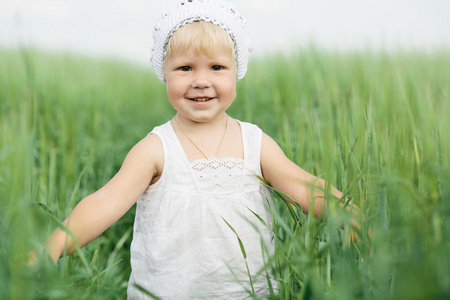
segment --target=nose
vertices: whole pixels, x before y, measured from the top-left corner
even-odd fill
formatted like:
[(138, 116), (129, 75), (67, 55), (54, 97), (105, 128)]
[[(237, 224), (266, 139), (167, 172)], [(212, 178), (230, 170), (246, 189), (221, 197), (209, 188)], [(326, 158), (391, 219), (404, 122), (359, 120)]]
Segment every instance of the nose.
[(196, 88), (203, 89), (211, 87), (211, 82), (208, 75), (208, 72), (203, 71), (199, 71), (194, 74), (193, 82), (192, 80), (191, 86), (192, 88)]

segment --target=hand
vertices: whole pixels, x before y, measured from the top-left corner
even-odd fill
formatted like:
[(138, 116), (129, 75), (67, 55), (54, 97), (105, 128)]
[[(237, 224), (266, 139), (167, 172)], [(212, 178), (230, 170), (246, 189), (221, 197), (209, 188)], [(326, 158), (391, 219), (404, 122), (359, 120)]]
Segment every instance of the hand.
[(28, 253), (28, 266), (31, 267), (35, 267), (38, 263), (38, 258), (35, 250), (33, 250)]
[[(362, 235), (366, 233), (361, 231), (361, 224), (353, 219), (349, 229), (348, 228), (348, 225), (344, 226), (344, 234), (347, 235), (348, 229), (349, 231), (347, 241), (343, 240), (343, 248), (345, 249), (346, 247), (350, 248), (352, 244), (357, 243), (361, 241), (365, 241)], [(369, 256), (370, 254), (370, 244), (372, 237), (372, 231), (370, 227), (369, 227), (367, 231), (368, 242), (366, 251), (366, 255)]]

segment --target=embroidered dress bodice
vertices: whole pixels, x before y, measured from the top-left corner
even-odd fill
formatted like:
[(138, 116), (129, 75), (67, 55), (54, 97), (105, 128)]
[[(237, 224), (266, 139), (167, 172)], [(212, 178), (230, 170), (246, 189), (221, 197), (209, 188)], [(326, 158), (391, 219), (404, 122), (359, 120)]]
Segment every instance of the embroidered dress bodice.
[(133, 299), (149, 299), (135, 286), (139, 286), (162, 299), (243, 299), (249, 296), (248, 291), (251, 287), (246, 265), (236, 234), (238, 234), (247, 255), (247, 261), (256, 295), (268, 295), (267, 281), (263, 258), (261, 241), (263, 241), (266, 259), (273, 251), (270, 231), (257, 219), (256, 214), (271, 227), (271, 218), (268, 207), (272, 204), (269, 190), (262, 185), (257, 176), (261, 176), (260, 157), (262, 132), (257, 126), (240, 121), (245, 159), (227, 158), (200, 159), (190, 163), (187, 158), (170, 122), (161, 126), (154, 128), (152, 132), (160, 138), (164, 152), (164, 168), (160, 179), (146, 190), (137, 202), (136, 214), (131, 249), (131, 261), (132, 271), (128, 287), (128, 298)]

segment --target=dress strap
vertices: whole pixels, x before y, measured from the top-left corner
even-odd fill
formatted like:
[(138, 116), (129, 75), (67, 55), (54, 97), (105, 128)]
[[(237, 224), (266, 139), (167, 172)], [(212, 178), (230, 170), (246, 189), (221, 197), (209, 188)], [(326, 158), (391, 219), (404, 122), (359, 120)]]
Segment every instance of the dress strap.
[(169, 180), (173, 188), (174, 186), (177, 190), (190, 193), (196, 191), (196, 185), (192, 178), (189, 163), (186, 158), (184, 151), (176, 135), (170, 122), (170, 121), (162, 125), (155, 128), (149, 133), (157, 135), (160, 139), (163, 147), (164, 155), (164, 164), (162, 176), (158, 182), (161, 181), (161, 184), (165, 184)]
[(253, 124), (245, 122), (240, 122), (242, 133), (243, 139), (244, 153), (245, 175), (249, 175), (255, 177), (255, 175), (262, 176), (260, 161), (261, 153), (262, 131), (259, 127)]

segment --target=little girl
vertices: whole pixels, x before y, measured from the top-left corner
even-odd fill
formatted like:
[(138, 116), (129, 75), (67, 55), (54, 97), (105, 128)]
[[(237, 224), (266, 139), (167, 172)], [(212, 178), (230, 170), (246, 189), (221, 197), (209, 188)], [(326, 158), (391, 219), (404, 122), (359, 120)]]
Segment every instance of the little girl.
[[(154, 129), (130, 151), (118, 173), (102, 188), (79, 203), (64, 223), (74, 235), (75, 241), (63, 229), (57, 229), (49, 238), (47, 244), (50, 256), (56, 262), (66, 249), (68, 254), (75, 250), (75, 242), (80, 246), (89, 243), (120, 218), (137, 200), (137, 207), (131, 251), (132, 272), (129, 280), (128, 295), (131, 299), (146, 298), (145, 290), (163, 299), (240, 299), (251, 296), (250, 292), (263, 297), (269, 294), (263, 254), (267, 258), (273, 251), (271, 232), (256, 218), (255, 213), (270, 226), (270, 193), (261, 182), (261, 177), (273, 187), (289, 195), (307, 212), (311, 210), (319, 217), (324, 210), (323, 192), (319, 189), (312, 189), (312, 185), (324, 186), (324, 182), (300, 168), (286, 157), (278, 145), (255, 125), (236, 120), (225, 113), (236, 97), (236, 82), (245, 76), (251, 44), (244, 32), (245, 21), (231, 5), (225, 2), (209, 0), (184, 0), (163, 14), (156, 24), (154, 32), (154, 47), (151, 61), (160, 80), (167, 85), (168, 100), (177, 112), (169, 122)], [(333, 188), (332, 193), (340, 199), (343, 195)], [(311, 197), (315, 197), (314, 207), (310, 207)]]

